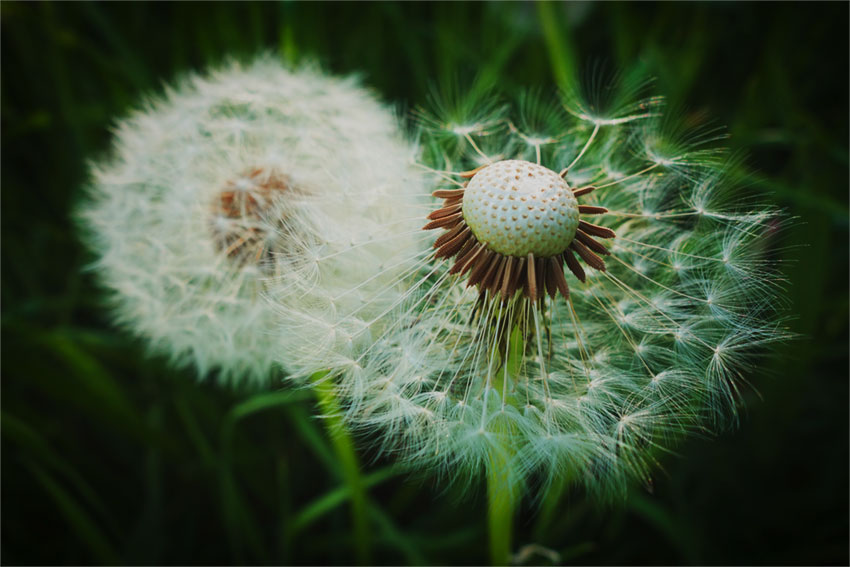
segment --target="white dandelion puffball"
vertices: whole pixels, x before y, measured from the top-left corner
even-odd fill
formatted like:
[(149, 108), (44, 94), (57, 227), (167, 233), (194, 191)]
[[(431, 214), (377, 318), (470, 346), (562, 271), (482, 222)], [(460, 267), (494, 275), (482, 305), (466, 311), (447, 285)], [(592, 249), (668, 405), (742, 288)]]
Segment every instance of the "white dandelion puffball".
[[(263, 382), (277, 358), (292, 372), (305, 374), (333, 367), (336, 354), (350, 347), (352, 336), (391, 303), (396, 274), (391, 259), (416, 240), (412, 212), (409, 231), (397, 215), (412, 206), (424, 190), (413, 173), (414, 150), (402, 137), (394, 114), (353, 79), (331, 78), (312, 68), (289, 69), (267, 56), (245, 65), (233, 63), (204, 75), (190, 75), (117, 125), (111, 158), (93, 166), (89, 198), (78, 210), (85, 239), (98, 258), (93, 268), (109, 292), (114, 319), (176, 362), (197, 367), (201, 374), (217, 368), (222, 381)], [(389, 223), (398, 232), (391, 241), (379, 238)], [(265, 297), (274, 297), (273, 308)]]
[[(408, 295), (345, 378), (348, 421), (385, 452), (394, 453), (414, 469), (435, 470), (450, 478), (468, 480), (489, 474), (508, 475), (515, 483), (572, 481), (604, 495), (620, 494), (630, 479), (648, 483), (658, 455), (685, 434), (709, 432), (733, 421), (741, 375), (764, 346), (786, 336), (780, 325), (781, 285), (767, 254), (777, 229), (777, 212), (747, 197), (728, 175), (730, 162), (717, 145), (717, 131), (679, 129), (663, 113), (662, 99), (637, 96), (641, 89), (626, 81), (605, 87), (604, 96), (589, 99), (572, 92), (556, 103), (524, 94), (513, 109), (486, 100), (439, 104), (443, 115), (422, 114), (425, 161), (439, 179), (423, 232), (434, 234), (430, 254), (410, 281)], [(455, 107), (477, 112), (467, 117)]]

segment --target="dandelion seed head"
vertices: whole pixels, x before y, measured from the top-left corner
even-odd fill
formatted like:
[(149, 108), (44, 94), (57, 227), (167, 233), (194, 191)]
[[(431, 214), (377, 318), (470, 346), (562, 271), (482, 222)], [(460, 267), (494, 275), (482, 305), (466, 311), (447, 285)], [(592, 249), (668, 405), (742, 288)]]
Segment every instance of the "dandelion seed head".
[[(406, 250), (404, 219), (414, 217), (414, 193), (423, 191), (411, 166), (414, 149), (402, 139), (394, 114), (351, 78), (331, 78), (312, 66), (291, 69), (264, 55), (246, 64), (232, 63), (203, 74), (188, 75), (116, 124), (112, 154), (92, 165), (88, 198), (77, 208), (84, 239), (96, 258), (91, 267), (108, 293), (115, 322), (146, 340), (152, 350), (204, 374), (217, 368), (220, 381), (260, 383), (271, 378), (279, 361), (292, 370), (350, 365), (359, 339), (368, 340), (367, 313), (353, 313), (352, 304), (370, 301), (373, 281), (391, 304), (387, 283), (399, 275), (386, 266), (378, 278), (371, 269), (377, 257), (392, 259), (384, 250)], [(393, 220), (394, 243), (353, 246), (377, 236)], [(270, 308), (265, 296), (275, 295), (281, 310)], [(293, 351), (276, 356), (282, 341)], [(315, 348), (309, 353), (304, 340), (315, 340)]]
[[(515, 108), (476, 96), (435, 106), (434, 116), (420, 111), (425, 168), (435, 172), (434, 200), (424, 226), (429, 237), (405, 281), (407, 288), (357, 356), (362, 369), (338, 380), (348, 402), (347, 421), (411, 466), (469, 480), (500, 462), (517, 481), (535, 479), (545, 485), (567, 477), (604, 496), (620, 494), (630, 481), (649, 482), (660, 452), (667, 450), (683, 435), (711, 430), (735, 414), (740, 377), (757, 351), (786, 336), (779, 323), (775, 267), (764, 256), (765, 236), (776, 213), (754, 200), (743, 198), (711, 144), (720, 138), (709, 130), (693, 132), (662, 115), (662, 99), (645, 94), (646, 81), (628, 79), (590, 86), (594, 98), (566, 92), (562, 105), (550, 105), (534, 92), (522, 95)], [(446, 124), (487, 124), (457, 135)], [(557, 229), (545, 239), (537, 236), (554, 224)], [(570, 222), (557, 223), (561, 210)]]

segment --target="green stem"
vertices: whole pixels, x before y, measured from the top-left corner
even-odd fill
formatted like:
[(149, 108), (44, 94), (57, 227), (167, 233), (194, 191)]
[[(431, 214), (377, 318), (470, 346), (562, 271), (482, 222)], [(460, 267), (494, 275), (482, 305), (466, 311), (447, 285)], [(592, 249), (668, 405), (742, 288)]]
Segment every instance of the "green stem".
[[(488, 497), (488, 524), (490, 536), (490, 557), (492, 565), (506, 565), (510, 563), (513, 546), (513, 524), (515, 508), (519, 491), (512, 470), (512, 448), (504, 447), (502, 451), (494, 449), (491, 455), (487, 481)], [(524, 338), (519, 324), (514, 323), (507, 339), (507, 358), (504, 362), (504, 369), (513, 379), (519, 370), (524, 350)], [(512, 400), (511, 388), (505, 389), (502, 381), (494, 380), (493, 385), (503, 399)], [(506, 429), (505, 437), (509, 439), (517, 432)]]
[(505, 457), (500, 458), (494, 456), (488, 476), (488, 524), (490, 536), (490, 556), (491, 564), (495, 566), (509, 564), (511, 558), (515, 496), (514, 487), (511, 481)]
[(352, 439), (345, 426), (341, 417), (340, 405), (335, 395), (333, 380), (325, 378), (325, 372), (315, 374), (311, 377), (319, 406), (325, 416), (323, 420), (341, 467), (343, 479), (350, 491), (351, 511), (356, 559), (358, 564), (367, 565), (371, 563), (371, 542), (365, 486), (361, 477), (359, 462)]

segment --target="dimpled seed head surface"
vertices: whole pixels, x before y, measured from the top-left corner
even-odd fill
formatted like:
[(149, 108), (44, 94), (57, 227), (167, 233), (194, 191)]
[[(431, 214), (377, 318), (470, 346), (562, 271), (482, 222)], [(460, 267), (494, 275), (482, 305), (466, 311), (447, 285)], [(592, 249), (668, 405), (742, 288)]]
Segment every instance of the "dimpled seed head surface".
[(524, 257), (531, 253), (538, 257), (549, 257), (564, 251), (574, 238), (579, 221), (578, 202), (565, 181), (554, 171), (534, 163), (520, 160), (503, 160), (490, 165), (481, 170), (470, 180), (463, 197), (463, 217), (475, 237), (493, 251), (516, 257)]

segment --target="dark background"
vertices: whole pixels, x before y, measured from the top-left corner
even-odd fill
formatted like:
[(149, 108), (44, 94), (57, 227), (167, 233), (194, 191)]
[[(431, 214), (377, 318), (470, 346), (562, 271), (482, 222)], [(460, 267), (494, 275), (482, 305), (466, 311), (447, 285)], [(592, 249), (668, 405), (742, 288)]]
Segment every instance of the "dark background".
[[(486, 4), (482, 3), (136, 4), (2, 2), (2, 563), (349, 563), (353, 560), (348, 509), (335, 503), (341, 480), (309, 397), (284, 403), (270, 394), (223, 390), (145, 356), (143, 345), (110, 328), (92, 277), (79, 271), (89, 258), (76, 240), (68, 215), (86, 179), (86, 163), (107, 150), (111, 121), (185, 71), (269, 49), (289, 62), (312, 56), (336, 73), (357, 72), (386, 99), (410, 108), (425, 102), (430, 87), (474, 71), (490, 74), (507, 92), (527, 86), (553, 90), (558, 78), (599, 59), (625, 68), (643, 61), (673, 105), (708, 112), (729, 129), (731, 148), (746, 151), (753, 188), (793, 216), (780, 254), (789, 283), (791, 327), (801, 338), (784, 345), (744, 377), (751, 383), (739, 428), (712, 439), (692, 439), (661, 464), (651, 493), (637, 486), (624, 501), (602, 506), (575, 490), (544, 512), (528, 506), (518, 518), (516, 544), (536, 543), (561, 552), (563, 562), (587, 564), (848, 564), (848, 3)], [(412, 479), (364, 453), (363, 475), (369, 480), (376, 563), (487, 563), (485, 497), (463, 497), (431, 480)]]

